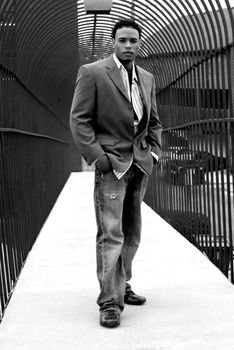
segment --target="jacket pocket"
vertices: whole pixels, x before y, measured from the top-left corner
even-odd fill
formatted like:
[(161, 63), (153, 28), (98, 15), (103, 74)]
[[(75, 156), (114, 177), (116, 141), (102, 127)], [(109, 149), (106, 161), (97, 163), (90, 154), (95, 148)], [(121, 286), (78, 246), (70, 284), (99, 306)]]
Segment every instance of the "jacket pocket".
[(117, 140), (116, 139), (102, 138), (98, 138), (97, 140), (99, 143), (101, 145), (106, 146), (104, 145), (108, 146), (108, 145), (112, 146), (116, 144), (117, 142)]

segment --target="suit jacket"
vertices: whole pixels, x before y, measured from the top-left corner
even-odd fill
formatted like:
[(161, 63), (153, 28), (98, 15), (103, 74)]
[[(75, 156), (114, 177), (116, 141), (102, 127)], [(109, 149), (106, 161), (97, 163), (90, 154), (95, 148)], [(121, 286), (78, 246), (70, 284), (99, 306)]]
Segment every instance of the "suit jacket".
[(87, 163), (91, 164), (105, 153), (108, 155), (114, 169), (118, 172), (122, 172), (127, 169), (133, 157), (147, 173), (151, 173), (153, 165), (153, 159), (151, 151), (160, 156), (161, 142), (161, 126), (157, 111), (155, 92), (155, 83), (153, 75), (138, 66), (136, 68), (142, 93), (142, 97), (144, 108), (144, 115), (139, 125), (137, 134), (134, 133), (134, 111), (131, 103), (128, 98), (119, 70), (112, 56), (106, 59), (81, 66), (78, 72), (75, 90), (70, 115), (70, 126), (74, 139)]

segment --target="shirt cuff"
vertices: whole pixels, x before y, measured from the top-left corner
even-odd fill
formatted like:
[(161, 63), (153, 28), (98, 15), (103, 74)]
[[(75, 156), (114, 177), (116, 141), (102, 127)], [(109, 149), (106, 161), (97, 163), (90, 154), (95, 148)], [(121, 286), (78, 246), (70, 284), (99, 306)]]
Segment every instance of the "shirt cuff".
[(154, 158), (155, 158), (157, 162), (159, 161), (159, 157), (156, 153), (152, 152), (151, 153)]

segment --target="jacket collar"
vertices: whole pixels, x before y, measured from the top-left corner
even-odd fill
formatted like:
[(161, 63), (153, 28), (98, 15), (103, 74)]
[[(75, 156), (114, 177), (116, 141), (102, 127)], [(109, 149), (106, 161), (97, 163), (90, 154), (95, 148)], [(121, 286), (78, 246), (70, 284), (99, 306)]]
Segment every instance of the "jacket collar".
[[(119, 69), (114, 59), (113, 55), (112, 55), (107, 58), (106, 59), (105, 66), (107, 69), (107, 73), (111, 79), (125, 97), (129, 100), (128, 97), (127, 92), (124, 85)], [(148, 92), (148, 82), (145, 76), (144, 72), (139, 66), (135, 65), (135, 72), (141, 87), (143, 100), (143, 103), (146, 104)]]
[(113, 54), (106, 59), (106, 63), (105, 65), (107, 69), (107, 73), (111, 79), (121, 92), (128, 100), (128, 95), (123, 82), (119, 69), (113, 57)]
[[(119, 70), (124, 69), (126, 70), (124, 66), (119, 60), (115, 54), (114, 52), (113, 57), (113, 58)], [(133, 61), (132, 72), (132, 81), (134, 81), (134, 80), (138, 82), (138, 77), (136, 73), (136, 67), (134, 62)]]

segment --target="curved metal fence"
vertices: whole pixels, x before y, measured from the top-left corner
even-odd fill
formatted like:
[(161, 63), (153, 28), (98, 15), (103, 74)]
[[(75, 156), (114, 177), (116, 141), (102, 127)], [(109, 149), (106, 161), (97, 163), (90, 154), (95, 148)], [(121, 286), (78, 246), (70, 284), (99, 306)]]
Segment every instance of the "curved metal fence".
[[(69, 33), (74, 42), (77, 37), (77, 7), (75, 2), (52, 1), (0, 0), (0, 321), (26, 258), (39, 232), (70, 173), (70, 162), (71, 138), (68, 118), (73, 87), (73, 80), (70, 76), (76, 68), (72, 68), (77, 57), (75, 46), (69, 45)], [(66, 23), (60, 20), (62, 15), (66, 16)], [(66, 59), (69, 55), (70, 65), (68, 69)], [(77, 155), (77, 168), (80, 161)]]
[[(209, 257), (209, 259), (234, 283), (233, 260), (234, 216), (233, 181), (233, 148), (234, 144), (233, 133), (234, 117), (233, 112), (234, 82), (233, 43), (234, 23), (233, 18), (234, 10), (230, 1), (215, 1), (182, 1), (172, 2), (166, 1), (157, 8), (157, 12), (164, 11), (167, 6), (174, 9), (173, 14), (177, 17), (172, 19), (172, 12), (168, 11), (167, 17), (170, 22), (155, 35), (150, 36), (159, 50), (155, 53), (141, 60), (142, 64), (155, 73), (158, 86), (157, 97), (159, 112), (164, 127), (163, 136), (163, 153), (159, 167), (155, 170), (150, 182), (145, 200), (150, 205), (165, 219)], [(150, 41), (145, 45), (150, 47)]]

